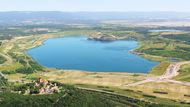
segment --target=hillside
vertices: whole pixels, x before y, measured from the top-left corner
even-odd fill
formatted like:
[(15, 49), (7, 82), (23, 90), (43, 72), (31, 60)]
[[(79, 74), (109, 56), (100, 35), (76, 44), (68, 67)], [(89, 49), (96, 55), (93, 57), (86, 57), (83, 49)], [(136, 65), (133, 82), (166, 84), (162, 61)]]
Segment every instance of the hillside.
[[(175, 104), (176, 107), (181, 105), (174, 102), (173, 104), (170, 100), (167, 105), (166, 103), (163, 104), (159, 104), (143, 100), (141, 100), (125, 96), (118, 95), (104, 92), (93, 91), (89, 90), (79, 89), (72, 86), (66, 85), (62, 85), (64, 91), (63, 91), (59, 93), (43, 95), (24, 95), (15, 93), (11, 93), (7, 91), (6, 91), (2, 93), (1, 91), (0, 98), (1, 98), (0, 105), (4, 107), (9, 107), (13, 105), (15, 106), (22, 107), (26, 106), (29, 107), (42, 107), (40, 106), (47, 107), (117, 107), (115, 106), (124, 107), (128, 106), (137, 107), (167, 107), (171, 106)], [(146, 97), (154, 98), (154, 96), (149, 96), (147, 95)], [(187, 106), (183, 104), (184, 107)]]

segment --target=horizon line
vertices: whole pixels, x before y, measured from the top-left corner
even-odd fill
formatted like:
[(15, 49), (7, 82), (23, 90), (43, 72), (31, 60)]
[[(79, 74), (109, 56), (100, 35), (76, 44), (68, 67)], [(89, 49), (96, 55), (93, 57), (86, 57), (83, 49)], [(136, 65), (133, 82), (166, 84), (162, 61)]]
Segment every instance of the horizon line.
[(82, 12), (94, 13), (97, 12), (102, 13), (107, 12), (111, 12), (109, 13), (113, 12), (118, 13), (133, 12), (143, 12), (141, 13), (146, 12), (148, 12), (146, 13), (151, 12), (166, 12), (164, 13), (169, 12), (173, 13), (171, 12), (176, 13), (190, 13), (190, 11), (64, 11), (60, 10), (62, 11), (58, 10), (16, 10), (4, 11), (0, 10), (0, 12), (64, 12), (75, 13), (79, 12), (77, 13)]

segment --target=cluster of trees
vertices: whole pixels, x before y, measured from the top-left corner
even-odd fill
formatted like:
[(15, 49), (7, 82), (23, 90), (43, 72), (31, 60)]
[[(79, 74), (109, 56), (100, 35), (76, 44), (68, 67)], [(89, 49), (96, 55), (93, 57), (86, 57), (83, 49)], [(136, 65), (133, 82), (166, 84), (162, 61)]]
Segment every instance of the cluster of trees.
[[(21, 67), (17, 69), (13, 70), (2, 70), (1, 72), (4, 74), (13, 74), (18, 73), (27, 74), (31, 74), (38, 71), (43, 71), (43, 69), (40, 65), (36, 65), (37, 67), (38, 68), (27, 66)], [(39, 66), (41, 67), (38, 67)]]
[(7, 85), (7, 79), (2, 76), (0, 72), (0, 87), (3, 86)]
[(35, 72), (35, 69), (31, 67), (23, 67), (16, 69), (15, 72), (16, 73), (29, 74), (31, 74)]
[(0, 55), (0, 64), (4, 63), (6, 61), (6, 57), (5, 59), (4, 57)]
[(186, 52), (181, 50), (167, 50), (160, 48), (162, 49), (158, 48), (148, 48), (150, 49), (145, 49), (140, 51), (140, 52), (152, 55), (160, 56), (172, 58), (179, 58), (187, 60), (190, 60), (190, 52)]
[[(15, 70), (15, 73), (30, 74), (31, 74), (38, 71), (43, 71), (43, 67), (38, 64), (35, 62), (30, 65), (19, 68)], [(29, 62), (29, 64), (30, 64), (30, 63)]]
[(35, 87), (35, 83), (27, 83), (27, 84), (16, 86), (14, 86), (14, 91), (20, 91), (22, 95), (23, 94), (24, 94), (27, 89), (30, 89), (30, 93), (33, 94), (38, 94), (39, 92), (39, 88), (37, 87)]

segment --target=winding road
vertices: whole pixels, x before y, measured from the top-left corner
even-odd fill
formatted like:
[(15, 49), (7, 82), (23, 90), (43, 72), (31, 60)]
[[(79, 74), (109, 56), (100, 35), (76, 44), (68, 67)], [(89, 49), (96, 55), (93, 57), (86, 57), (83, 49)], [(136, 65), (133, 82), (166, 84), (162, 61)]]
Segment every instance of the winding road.
[(154, 77), (150, 77), (145, 80), (130, 84), (125, 85), (123, 85), (128, 87), (130, 86), (134, 86), (139, 85), (150, 82), (168, 82), (182, 85), (189, 86), (190, 86), (190, 82), (184, 82), (173, 80), (171, 79), (174, 77), (178, 75), (179, 74), (178, 70), (179, 71), (181, 66), (186, 64), (190, 64), (190, 61), (184, 61), (186, 62), (182, 62), (174, 63), (170, 64), (166, 71), (162, 76)]

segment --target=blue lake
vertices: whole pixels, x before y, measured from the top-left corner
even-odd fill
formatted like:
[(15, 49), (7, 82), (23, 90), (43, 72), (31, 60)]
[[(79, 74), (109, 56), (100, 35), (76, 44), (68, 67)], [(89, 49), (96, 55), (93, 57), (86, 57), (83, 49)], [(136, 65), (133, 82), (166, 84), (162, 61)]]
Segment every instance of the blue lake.
[(29, 56), (30, 55), (38, 62), (42, 65), (49, 67), (57, 68), (62, 69), (82, 70), (86, 71), (105, 72), (126, 72), (143, 73), (147, 73), (155, 66), (159, 64), (159, 62), (157, 62), (151, 61), (137, 55), (131, 54), (129, 51), (138, 47), (138, 45), (139, 45), (137, 41), (124, 41), (104, 42), (88, 40), (87, 37), (83, 36), (67, 36), (69, 37), (50, 39), (44, 42), (44, 45), (32, 49), (28, 51)]

